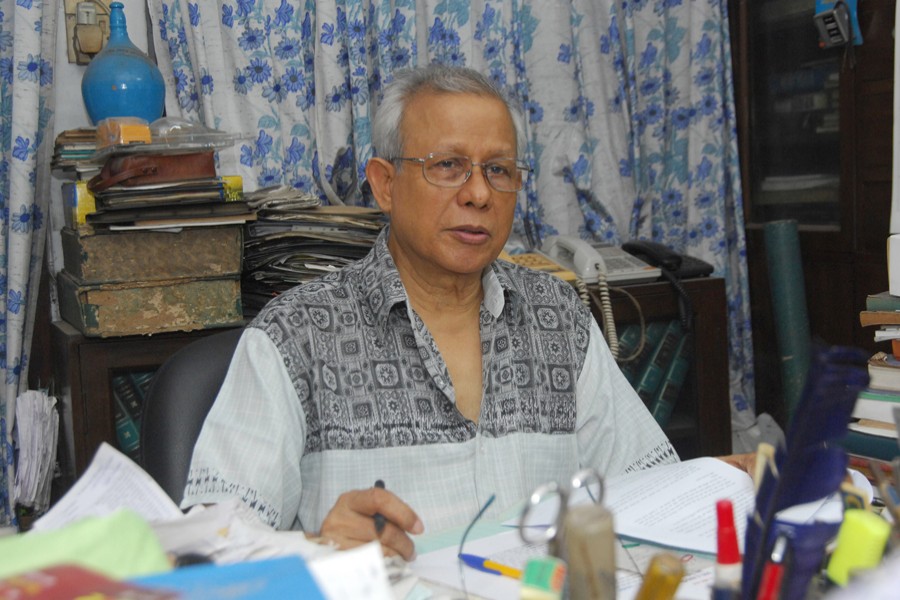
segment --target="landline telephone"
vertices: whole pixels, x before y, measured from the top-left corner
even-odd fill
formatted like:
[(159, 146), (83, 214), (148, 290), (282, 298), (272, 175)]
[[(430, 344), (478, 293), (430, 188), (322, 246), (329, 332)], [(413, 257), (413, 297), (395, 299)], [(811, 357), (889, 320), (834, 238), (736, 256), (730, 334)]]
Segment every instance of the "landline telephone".
[(618, 359), (618, 342), (609, 295), (609, 284), (622, 285), (655, 280), (663, 276), (674, 284), (682, 300), (683, 323), (687, 328), (690, 324), (687, 295), (678, 283), (679, 279), (709, 275), (714, 270), (712, 266), (699, 259), (678, 254), (662, 244), (646, 241), (631, 241), (619, 247), (590, 243), (572, 236), (553, 236), (546, 239), (540, 252), (503, 257), (518, 263), (539, 270), (548, 271), (577, 287), (585, 305), (590, 303), (585, 283), (598, 286), (604, 334), (613, 356)]

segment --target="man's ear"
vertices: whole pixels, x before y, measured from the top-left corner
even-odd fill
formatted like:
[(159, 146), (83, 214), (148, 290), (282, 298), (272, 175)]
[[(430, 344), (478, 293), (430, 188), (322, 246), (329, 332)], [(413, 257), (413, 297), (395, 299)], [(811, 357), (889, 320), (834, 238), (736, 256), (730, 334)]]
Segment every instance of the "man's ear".
[(368, 161), (366, 168), (366, 178), (369, 183), (374, 197), (378, 205), (384, 213), (390, 214), (392, 201), (392, 188), (395, 171), (395, 167), (391, 162), (382, 158), (374, 157)]

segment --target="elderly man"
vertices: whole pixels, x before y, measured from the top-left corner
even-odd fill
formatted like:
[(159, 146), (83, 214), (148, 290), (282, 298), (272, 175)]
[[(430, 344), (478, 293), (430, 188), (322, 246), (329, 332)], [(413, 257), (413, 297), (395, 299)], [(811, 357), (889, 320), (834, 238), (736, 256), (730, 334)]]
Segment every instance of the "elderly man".
[[(472, 70), (432, 66), (397, 74), (375, 116), (373, 139), (378, 157), (370, 160), (365, 171), (375, 199), (390, 220), (368, 256), (341, 271), (294, 288), (270, 302), (243, 333), (228, 374), (195, 448), (183, 507), (239, 496), (273, 527), (302, 529), (346, 548), (379, 538), (386, 552), (412, 558), (415, 546), (410, 535), (465, 524), (494, 493), (494, 515), (526, 497), (535, 486), (591, 465), (607, 476), (677, 460), (676, 452), (615, 365), (597, 325), (572, 288), (555, 277), (496, 260), (511, 230), (517, 195), (527, 171), (520, 159), (525, 139), (520, 119), (489, 80)], [(386, 490), (372, 485), (377, 479), (386, 482)], [(375, 527), (376, 513), (387, 526)]]

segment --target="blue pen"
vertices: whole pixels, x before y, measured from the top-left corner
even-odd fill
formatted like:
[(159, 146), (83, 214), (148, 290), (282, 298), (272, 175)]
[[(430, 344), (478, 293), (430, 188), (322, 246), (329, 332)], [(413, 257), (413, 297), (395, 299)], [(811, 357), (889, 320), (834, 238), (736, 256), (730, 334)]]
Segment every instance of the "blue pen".
[(505, 576), (515, 579), (520, 579), (522, 575), (522, 571), (486, 558), (471, 554), (461, 553), (458, 556), (466, 565), (477, 570), (488, 573)]

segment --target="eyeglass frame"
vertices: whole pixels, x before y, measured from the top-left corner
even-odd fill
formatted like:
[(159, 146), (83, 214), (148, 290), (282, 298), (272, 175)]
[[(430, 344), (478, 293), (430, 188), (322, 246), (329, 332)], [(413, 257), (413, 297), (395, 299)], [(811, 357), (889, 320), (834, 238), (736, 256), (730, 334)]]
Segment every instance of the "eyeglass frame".
[[(513, 190), (502, 190), (496, 187), (489, 177), (485, 167), (496, 163), (497, 160), (512, 160), (517, 170), (524, 171), (526, 176), (534, 170), (519, 159), (508, 157), (481, 162), (474, 162), (470, 157), (459, 154), (434, 152), (422, 157), (396, 157), (388, 158), (389, 162), (405, 161), (416, 162), (421, 165), (423, 178), (430, 184), (447, 189), (460, 188), (468, 182), (476, 166), (481, 168), (482, 175), (490, 187), (499, 193), (515, 193), (524, 188), (525, 177), (519, 177), (519, 187)], [(435, 182), (428, 178), (425, 164), (431, 159), (442, 156), (449, 158), (461, 158), (467, 160), (471, 166), (466, 173), (464, 179), (458, 185), (447, 185)]]

